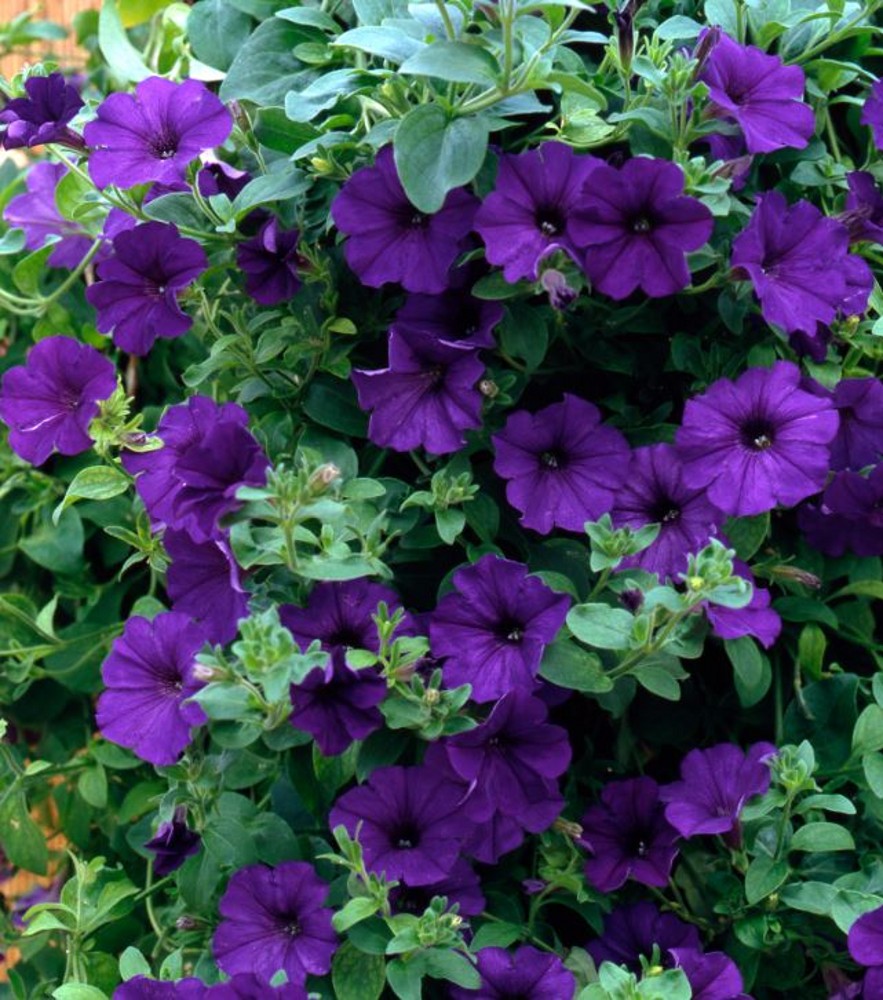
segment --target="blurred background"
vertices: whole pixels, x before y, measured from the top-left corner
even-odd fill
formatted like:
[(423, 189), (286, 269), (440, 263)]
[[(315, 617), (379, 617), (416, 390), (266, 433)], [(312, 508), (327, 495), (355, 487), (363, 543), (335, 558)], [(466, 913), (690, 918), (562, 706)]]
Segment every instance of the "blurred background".
[(52, 55), (65, 67), (75, 68), (83, 63), (86, 55), (77, 47), (72, 25), (76, 14), (89, 9), (98, 9), (101, 0), (29, 0), (0, 0), (0, 39), (3, 34), (2, 30), (24, 15), (30, 14), (35, 20), (53, 22), (69, 29), (65, 39), (49, 39), (35, 40), (25, 48), (17, 46), (13, 54), (0, 47), (0, 74), (9, 77), (19, 70), (24, 60), (35, 62)]

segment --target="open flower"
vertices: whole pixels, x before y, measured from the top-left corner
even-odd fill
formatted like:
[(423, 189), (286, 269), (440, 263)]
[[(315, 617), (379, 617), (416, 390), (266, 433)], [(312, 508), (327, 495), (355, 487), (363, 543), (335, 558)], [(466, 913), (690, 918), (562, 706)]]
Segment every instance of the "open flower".
[(819, 503), (806, 506), (799, 511), (798, 522), (810, 545), (829, 556), (837, 557), (850, 550), (862, 557), (883, 555), (883, 465), (877, 465), (866, 478), (856, 472), (848, 470), (838, 473), (828, 485)]
[(666, 819), (685, 838), (703, 834), (725, 834), (737, 827), (743, 807), (750, 798), (766, 793), (770, 785), (770, 769), (766, 761), (777, 752), (773, 744), (761, 742), (754, 744), (746, 753), (734, 744), (719, 744), (707, 749), (690, 751), (681, 762), (681, 780), (661, 787), (660, 798), (667, 803), (665, 811)]
[(454, 1000), (508, 1000), (513, 997), (522, 1000), (564, 1000), (573, 996), (576, 986), (576, 980), (572, 972), (566, 969), (558, 956), (535, 948), (529, 945), (522, 945), (513, 953), (497, 947), (482, 948), (477, 953), (477, 967), (481, 977), (481, 985), (477, 991), (453, 986), (449, 987), (449, 996)]
[(629, 159), (619, 170), (604, 163), (594, 170), (585, 186), (570, 228), (578, 247), (585, 248), (584, 269), (594, 287), (614, 299), (623, 299), (639, 288), (650, 297), (671, 296), (690, 284), (690, 272), (686, 262), (686, 254), (701, 247), (711, 235), (714, 224), (710, 210), (695, 198), (684, 196), (684, 175), (677, 165), (665, 160), (643, 157)]
[(449, 192), (440, 210), (433, 214), (424, 214), (410, 203), (398, 178), (391, 144), (379, 151), (374, 165), (357, 170), (347, 181), (333, 202), (331, 212), (336, 227), (349, 237), (344, 248), (348, 264), (365, 286), (378, 287), (389, 282), (398, 282), (408, 291), (435, 294), (444, 291), (449, 283), (449, 271), (461, 249), (462, 242), (471, 230), (478, 203), (474, 196), (462, 187)]
[(605, 961), (624, 966), (634, 972), (641, 972), (641, 957), (649, 959), (656, 945), (670, 967), (675, 965), (670, 950), (675, 949), (701, 950), (701, 944), (697, 928), (682, 921), (671, 913), (663, 913), (651, 902), (642, 901), (619, 906), (605, 918), (602, 936), (586, 944), (586, 948), (598, 966)]
[(179, 84), (160, 77), (150, 77), (137, 84), (134, 93), (113, 93), (98, 106), (95, 119), (86, 125), (83, 136), (92, 150), (88, 164), (90, 176), (97, 187), (104, 188), (111, 184), (124, 188), (153, 181), (168, 184), (184, 180), (187, 165), (201, 153), (223, 143), (232, 130), (232, 118), (222, 102), (198, 80), (189, 79)]
[(181, 806), (176, 809), (172, 820), (161, 824), (153, 838), (143, 846), (154, 855), (153, 872), (159, 877), (164, 877), (181, 867), (187, 858), (197, 853), (200, 849), (202, 841), (200, 834), (188, 827), (186, 821), (186, 807)]
[(676, 440), (687, 480), (697, 487), (707, 487), (708, 499), (724, 512), (736, 516), (754, 515), (772, 509), (777, 503), (790, 507), (823, 488), (829, 468), (830, 444), (838, 429), (838, 417), (830, 402), (800, 388), (800, 371), (794, 363), (779, 361), (771, 369), (751, 368), (733, 382), (723, 378), (712, 384), (704, 394), (687, 402)]
[(261, 864), (248, 865), (234, 873), (218, 906), (222, 919), (212, 939), (213, 954), (218, 965), (227, 974), (250, 973), (258, 975), (268, 982), (282, 969), (290, 982), (303, 985), (308, 975), (323, 975), (329, 971), (332, 957), (337, 948), (337, 938), (332, 926), (332, 910), (324, 905), (328, 892), (328, 885), (316, 875), (311, 865), (300, 861), (290, 861), (271, 867)]
[(472, 830), (472, 824), (464, 817), (460, 808), (462, 789), (427, 767), (396, 767), (375, 769), (366, 783), (343, 794), (332, 808), (329, 818), (330, 829), (342, 824), (352, 838), (358, 836), (368, 870), (384, 874), (388, 880), (402, 880), (409, 886), (429, 885), (444, 880), (451, 874), (460, 854), (463, 841)]
[(820, 397), (830, 399), (839, 417), (839, 425), (837, 433), (831, 444), (830, 468), (835, 471), (850, 469), (858, 470), (877, 463), (883, 454), (883, 386), (877, 378), (842, 378), (832, 392), (810, 379), (805, 384), (807, 389)]
[(113, 255), (97, 266), (98, 281), (87, 288), (86, 297), (97, 312), (97, 326), (101, 332), (113, 334), (114, 344), (132, 354), (147, 355), (157, 338), (174, 338), (183, 335), (192, 326), (192, 319), (181, 310), (177, 302), (178, 294), (198, 277), (208, 265), (205, 253), (198, 242), (180, 236), (176, 226), (160, 222), (148, 222), (118, 233), (112, 240)]
[(245, 288), (249, 296), (261, 305), (273, 306), (291, 299), (302, 284), (297, 274), (299, 230), (281, 230), (277, 218), (271, 217), (254, 237), (238, 245), (236, 256), (238, 266), (245, 275)]
[(669, 955), (674, 961), (675, 967), (683, 970), (692, 989), (692, 1000), (752, 1000), (744, 991), (744, 985), (741, 973), (735, 962), (723, 952), (711, 952), (703, 953), (696, 949), (676, 948), (669, 950)]
[(59, 335), (45, 338), (29, 349), (25, 365), (13, 367), (4, 373), (0, 390), (0, 417), (10, 427), (9, 444), (15, 453), (34, 465), (42, 465), (55, 450), (65, 455), (75, 455), (90, 449), (93, 443), (88, 431), (90, 423), (99, 414), (99, 403), (112, 395), (118, 382), (113, 364), (96, 349), (71, 338)]
[(373, 444), (402, 452), (421, 446), (433, 454), (442, 455), (458, 450), (465, 442), (464, 431), (481, 427), (482, 396), (476, 385), (485, 370), (473, 347), (442, 341), (430, 334), (393, 328), (389, 335), (389, 364), (387, 368), (373, 371), (355, 370), (351, 376), (362, 409), (371, 411), (368, 435)]
[(883, 150), (883, 80), (877, 80), (873, 84), (863, 106), (861, 117), (861, 123), (870, 127), (876, 147)]
[(99, 698), (96, 714), (99, 728), (106, 739), (132, 749), (139, 757), (156, 765), (171, 765), (190, 742), (192, 729), (206, 721), (205, 713), (197, 703), (186, 701), (202, 686), (193, 676), (194, 657), (206, 640), (205, 631), (183, 614), (168, 611), (150, 621), (139, 616), (130, 617), (121, 636), (115, 642), (101, 669), (106, 689)]
[(537, 148), (517, 155), (505, 154), (500, 157), (495, 189), (485, 199), (476, 217), (475, 228), (485, 243), (487, 261), (503, 267), (503, 274), (507, 282), (513, 283), (523, 278), (536, 281), (539, 262), (556, 250), (564, 250), (577, 261), (580, 255), (571, 229), (574, 210), (581, 204), (585, 181), (601, 161), (596, 158), (577, 154), (563, 143), (547, 142)]
[(65, 145), (79, 150), (84, 148), (83, 139), (67, 125), (84, 105), (77, 90), (66, 82), (62, 73), (56, 72), (45, 76), (31, 76), (24, 82), (25, 96), (8, 100), (0, 111), (0, 145), (7, 149), (37, 146), (52, 143)]
[(786, 66), (778, 56), (766, 53), (754, 46), (741, 45), (725, 34), (720, 33), (701, 69), (699, 79), (709, 87), (709, 98), (717, 114), (736, 122), (743, 132), (749, 153), (764, 153), (787, 147), (804, 149), (814, 131), (814, 112), (803, 100), (805, 80), (804, 71), (797, 65)]
[(442, 669), (448, 685), (472, 684), (472, 700), (479, 702), (492, 701), (517, 688), (532, 690), (545, 646), (552, 642), (564, 622), (570, 603), (569, 597), (554, 592), (537, 577), (530, 576), (525, 565), (488, 554), (474, 564), (457, 570), (453, 579), (455, 590), (442, 598), (430, 619), (430, 638), (433, 655), (446, 658)]
[(595, 520), (612, 508), (616, 493), (628, 476), (629, 450), (627, 442), (619, 431), (601, 424), (601, 416), (595, 405), (567, 393), (563, 400), (532, 414), (522, 410), (511, 414), (502, 430), (492, 438), (495, 450), (494, 470), (507, 481), (506, 495), (510, 504), (522, 513), (521, 524), (546, 535), (555, 527), (581, 532), (586, 521)]

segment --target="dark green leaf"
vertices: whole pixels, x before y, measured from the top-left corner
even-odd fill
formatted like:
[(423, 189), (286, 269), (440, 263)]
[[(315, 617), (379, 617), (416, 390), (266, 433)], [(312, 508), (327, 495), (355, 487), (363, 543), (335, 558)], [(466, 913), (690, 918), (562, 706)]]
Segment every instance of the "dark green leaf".
[(486, 86), (496, 80), (500, 72), (498, 64), (489, 51), (477, 45), (456, 41), (438, 41), (422, 48), (404, 62), (399, 69), (402, 74), (428, 76), (449, 82), (475, 84)]

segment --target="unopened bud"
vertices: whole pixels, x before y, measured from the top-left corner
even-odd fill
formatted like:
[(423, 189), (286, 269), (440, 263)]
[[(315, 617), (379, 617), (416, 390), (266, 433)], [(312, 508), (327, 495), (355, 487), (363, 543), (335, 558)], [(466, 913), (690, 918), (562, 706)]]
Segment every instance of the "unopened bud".
[(177, 918), (175, 924), (177, 929), (182, 931), (193, 930), (200, 926), (201, 922), (196, 918), (189, 915), (182, 915)]
[(314, 492), (322, 492), (337, 479), (341, 476), (341, 471), (337, 466), (332, 463), (325, 463), (317, 468), (310, 477), (309, 484)]
[(778, 579), (784, 579), (800, 583), (813, 589), (819, 589), (822, 583), (821, 579), (814, 574), (806, 570), (796, 566), (786, 565), (780, 565), (772, 568), (769, 572)]
[(705, 582), (703, 577), (699, 576), (691, 576), (687, 578), (687, 585), (690, 590), (697, 592), (703, 588)]
[(479, 383), (479, 390), (486, 398), (493, 399), (499, 394), (499, 388), (493, 380), (489, 379), (482, 379)]
[(558, 832), (572, 839), (579, 839), (583, 833), (583, 827), (578, 823), (559, 817), (553, 824), (553, 829)]
[(207, 664), (197, 663), (192, 667), (192, 675), (195, 680), (206, 683), (220, 679), (222, 674), (213, 667)]
[(577, 291), (569, 285), (564, 274), (554, 268), (550, 268), (541, 274), (540, 284), (549, 296), (550, 305), (558, 311), (562, 311), (569, 307), (577, 296)]
[(440, 701), (441, 695), (439, 690), (434, 688), (428, 688), (425, 693), (423, 699), (426, 704), (430, 706), (436, 705)]

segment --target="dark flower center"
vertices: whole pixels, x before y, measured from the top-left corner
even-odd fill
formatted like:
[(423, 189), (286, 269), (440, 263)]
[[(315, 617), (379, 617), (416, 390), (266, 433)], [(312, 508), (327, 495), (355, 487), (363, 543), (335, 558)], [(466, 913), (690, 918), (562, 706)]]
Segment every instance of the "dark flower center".
[(499, 638), (507, 642), (517, 644), (521, 642), (524, 636), (525, 630), (523, 623), (512, 620), (505, 620), (500, 622), (497, 627), (496, 632)]
[(536, 225), (544, 236), (551, 237), (558, 235), (565, 229), (565, 221), (560, 211), (554, 206), (540, 207), (536, 213), (535, 217)]
[(423, 228), (426, 226), (428, 218), (425, 214), (416, 211), (411, 214), (409, 221), (410, 226), (414, 228)]
[(681, 511), (676, 502), (667, 497), (660, 497), (656, 501), (650, 513), (652, 521), (664, 524), (671, 523), (678, 520), (681, 516)]
[(632, 230), (635, 234), (642, 235), (648, 233), (652, 229), (650, 220), (645, 216), (640, 216), (632, 220), (631, 226)]
[(326, 644), (354, 648), (362, 648), (364, 643), (364, 637), (358, 633), (352, 625), (344, 624), (326, 637)]
[(742, 442), (746, 447), (759, 452), (765, 451), (772, 447), (774, 440), (774, 429), (770, 421), (762, 418), (758, 418), (747, 422), (741, 429)]
[(289, 936), (294, 937), (298, 936), (301, 932), (301, 927), (297, 919), (293, 918), (289, 918), (284, 926), (284, 932), (288, 934)]
[(173, 157), (177, 154), (180, 137), (172, 131), (162, 131), (150, 141), (150, 149), (154, 156), (159, 159), (169, 159)]
[(563, 454), (556, 450), (546, 450), (540, 454), (539, 459), (542, 465), (549, 469), (558, 469), (562, 467), (565, 462)]
[(420, 831), (412, 822), (404, 822), (394, 830), (390, 836), (390, 840), (393, 846), (401, 850), (417, 848), (420, 838)]

